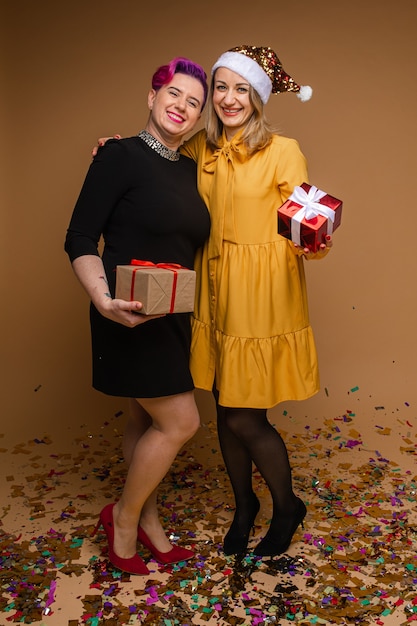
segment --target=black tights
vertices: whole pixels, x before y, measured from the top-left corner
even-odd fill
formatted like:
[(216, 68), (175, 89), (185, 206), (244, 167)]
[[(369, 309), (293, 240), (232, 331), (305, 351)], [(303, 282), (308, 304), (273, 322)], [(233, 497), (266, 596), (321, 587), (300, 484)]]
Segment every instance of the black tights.
[(267, 418), (267, 413), (266, 409), (230, 408), (219, 406), (216, 397), (218, 434), (221, 449), (224, 460), (231, 482), (236, 504), (235, 520), (245, 525), (249, 518), (254, 496), (252, 485), (252, 463), (255, 464), (270, 490), (273, 506), (272, 525), (279, 524), (279, 518), (291, 516), (297, 505), (296, 497), (293, 491), (291, 472), (286, 446), (281, 436), (270, 423)]

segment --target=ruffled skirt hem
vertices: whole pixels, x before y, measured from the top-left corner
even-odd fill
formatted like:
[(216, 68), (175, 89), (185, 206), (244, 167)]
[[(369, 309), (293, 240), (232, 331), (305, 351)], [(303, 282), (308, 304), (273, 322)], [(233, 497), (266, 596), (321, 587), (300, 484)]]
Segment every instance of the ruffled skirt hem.
[(307, 399), (319, 391), (319, 374), (316, 348), (311, 325), (293, 332), (266, 338), (249, 338), (228, 336), (217, 330), (213, 336), (209, 326), (193, 318), (193, 334), (191, 350), (191, 371), (195, 386), (200, 389), (211, 390), (216, 376), (216, 386), (219, 391), (219, 402), (222, 406), (252, 408), (270, 408), (284, 401)]

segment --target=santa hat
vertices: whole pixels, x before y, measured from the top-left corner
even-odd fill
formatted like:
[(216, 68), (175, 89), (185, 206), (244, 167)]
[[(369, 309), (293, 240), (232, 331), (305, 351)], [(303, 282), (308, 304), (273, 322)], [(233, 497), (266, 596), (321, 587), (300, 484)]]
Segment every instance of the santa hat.
[(260, 96), (263, 103), (266, 104), (271, 93), (295, 92), (300, 100), (304, 102), (310, 99), (312, 95), (312, 88), (309, 86), (300, 86), (284, 71), (282, 65), (275, 52), (269, 47), (259, 47), (243, 45), (235, 47), (221, 55), (213, 66), (212, 71), (212, 75), (220, 67), (224, 67), (240, 75), (247, 80), (252, 87), (257, 91)]

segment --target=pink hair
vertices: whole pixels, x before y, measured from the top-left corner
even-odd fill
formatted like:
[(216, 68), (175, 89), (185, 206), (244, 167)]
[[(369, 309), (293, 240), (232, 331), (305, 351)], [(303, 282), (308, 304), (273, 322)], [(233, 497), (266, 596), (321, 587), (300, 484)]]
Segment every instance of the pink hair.
[(207, 99), (208, 88), (207, 81), (207, 76), (203, 68), (189, 59), (184, 57), (175, 57), (166, 65), (160, 66), (155, 72), (152, 78), (152, 88), (158, 91), (162, 86), (170, 83), (175, 73), (179, 73), (196, 78), (203, 87), (204, 93), (203, 103), (201, 108), (203, 109)]

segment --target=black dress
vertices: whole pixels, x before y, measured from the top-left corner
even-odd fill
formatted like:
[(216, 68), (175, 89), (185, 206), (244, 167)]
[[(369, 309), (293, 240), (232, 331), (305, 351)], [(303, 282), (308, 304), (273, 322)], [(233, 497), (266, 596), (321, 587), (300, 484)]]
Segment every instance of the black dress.
[[(103, 235), (104, 245), (102, 257), (112, 298), (115, 291), (115, 267), (119, 264), (129, 264), (133, 258), (155, 262), (177, 263), (185, 267), (193, 268), (195, 252), (208, 237), (210, 225), (209, 214), (197, 191), (196, 180), (196, 163), (182, 155), (178, 161), (167, 160), (137, 136), (126, 139), (109, 141), (101, 148), (91, 164), (74, 210), (66, 236), (65, 249), (71, 261), (82, 255), (98, 255), (99, 240)], [(93, 366), (93, 387), (107, 394), (128, 397), (156, 397), (176, 394), (191, 390), (194, 386), (189, 369), (189, 357), (191, 337), (190, 317), (189, 313), (173, 314), (149, 321), (134, 328), (129, 328), (104, 318), (91, 303), (90, 312)]]

